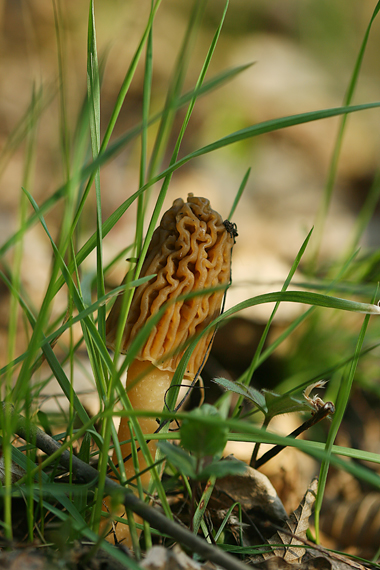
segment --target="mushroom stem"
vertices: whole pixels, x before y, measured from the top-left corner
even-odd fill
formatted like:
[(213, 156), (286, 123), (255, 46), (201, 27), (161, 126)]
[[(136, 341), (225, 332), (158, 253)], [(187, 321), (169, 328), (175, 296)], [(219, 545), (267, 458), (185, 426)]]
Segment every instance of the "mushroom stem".
[[(166, 392), (169, 389), (174, 372), (159, 369), (150, 362), (135, 359), (129, 366), (126, 383), (126, 389), (132, 408), (141, 411), (162, 411)], [(123, 458), (130, 458), (124, 464), (127, 481), (136, 475), (133, 462), (130, 456), (132, 451), (132, 445), (130, 441), (133, 436), (130, 431), (128, 416), (121, 416), (118, 432), (118, 442), (125, 442), (120, 445), (121, 454)], [(129, 525), (117, 524), (115, 532), (117, 541), (128, 547), (132, 547), (132, 542)], [(138, 421), (143, 434), (151, 434), (155, 432), (158, 426), (155, 418), (149, 417), (139, 417)], [(141, 451), (138, 452), (139, 471), (142, 471), (148, 466)], [(140, 477), (143, 487), (147, 488), (151, 479), (149, 470)], [(148, 441), (148, 448), (154, 460), (157, 444), (155, 440)], [(112, 502), (106, 497), (105, 504), (109, 511)], [(123, 506), (117, 514), (122, 517), (125, 510)], [(112, 459), (114, 463), (118, 463), (115, 450)], [(136, 522), (141, 522), (140, 517), (134, 515)], [(109, 540), (113, 542), (113, 536), (109, 534)], [(101, 524), (102, 529), (105, 524)]]
[[(126, 388), (130, 402), (133, 408), (141, 411), (148, 410), (162, 411), (164, 404), (164, 396), (169, 387), (174, 374), (173, 372), (159, 369), (147, 361), (140, 361), (135, 359), (129, 367), (126, 384)], [(147, 417), (140, 417), (138, 420), (143, 434), (150, 434), (155, 432), (158, 426), (155, 418)], [(122, 415), (118, 433), (118, 439), (120, 442), (132, 439), (129, 427), (129, 418)], [(127, 479), (134, 477), (135, 473), (133, 462), (130, 460), (125, 462), (125, 470)], [(128, 457), (131, 453), (131, 443), (128, 442), (121, 445), (121, 453), (123, 458)], [(140, 450), (138, 454), (140, 472), (145, 469), (147, 465)], [(149, 449), (153, 459), (156, 451), (156, 441), (152, 440), (148, 444)], [(141, 480), (144, 487), (148, 485), (150, 478), (149, 471), (141, 476)], [(113, 459), (114, 463), (117, 463), (116, 453), (114, 452)]]

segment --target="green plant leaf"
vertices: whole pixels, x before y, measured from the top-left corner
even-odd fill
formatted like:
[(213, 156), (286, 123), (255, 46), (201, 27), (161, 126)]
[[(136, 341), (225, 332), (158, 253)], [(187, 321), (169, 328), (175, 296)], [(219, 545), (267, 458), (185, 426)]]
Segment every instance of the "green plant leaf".
[(196, 479), (196, 459), (187, 452), (179, 447), (172, 444), (166, 441), (159, 441), (157, 445), (170, 463), (176, 468), (184, 475), (192, 479)]
[(305, 400), (301, 400), (289, 395), (281, 395), (269, 390), (263, 389), (263, 393), (268, 411), (266, 415), (271, 418), (277, 415), (289, 413), (305, 411), (310, 409), (310, 407)]
[[(228, 429), (221, 421), (222, 417), (218, 410), (213, 406), (204, 403), (204, 405), (190, 412), (183, 421), (180, 429), (181, 443), (183, 447), (198, 457), (213, 456), (222, 452), (227, 442), (228, 434)], [(204, 417), (211, 418), (215, 418), (215, 422), (211, 425), (202, 421)]]
[(224, 389), (235, 393), (252, 402), (265, 414), (268, 412), (265, 396), (260, 392), (254, 388), (250, 386), (246, 386), (240, 382), (234, 382), (230, 380), (223, 378), (216, 378), (211, 381), (213, 381)]
[(231, 459), (227, 460), (214, 460), (204, 468), (198, 473), (197, 478), (203, 480), (208, 479), (213, 476), (217, 478), (221, 478), (230, 475), (236, 475), (243, 474), (246, 470), (246, 465), (240, 461)]

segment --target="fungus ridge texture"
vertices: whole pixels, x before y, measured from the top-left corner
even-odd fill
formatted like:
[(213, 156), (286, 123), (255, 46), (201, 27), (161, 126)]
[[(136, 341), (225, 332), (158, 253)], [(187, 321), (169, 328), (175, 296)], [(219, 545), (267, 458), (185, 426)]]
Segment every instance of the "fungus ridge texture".
[[(147, 360), (164, 370), (175, 371), (189, 341), (219, 315), (224, 292), (223, 290), (183, 300), (175, 300), (189, 293), (228, 284), (230, 279), (231, 254), (234, 238), (227, 230), (220, 215), (211, 208), (209, 200), (189, 195), (186, 203), (181, 199), (175, 200), (172, 207), (163, 215), (160, 225), (155, 231), (142, 268), (141, 276), (157, 274), (152, 280), (139, 286), (135, 291), (123, 335), (121, 351), (127, 354), (130, 343), (152, 315), (156, 314), (168, 302), (168, 307), (159, 321), (152, 329), (147, 340), (137, 355), (138, 360)], [(199, 340), (188, 363), (186, 375), (192, 378), (201, 367), (205, 359), (212, 335), (212, 331)], [(107, 345), (113, 349), (116, 336), (117, 324), (123, 297), (118, 297), (107, 320)]]

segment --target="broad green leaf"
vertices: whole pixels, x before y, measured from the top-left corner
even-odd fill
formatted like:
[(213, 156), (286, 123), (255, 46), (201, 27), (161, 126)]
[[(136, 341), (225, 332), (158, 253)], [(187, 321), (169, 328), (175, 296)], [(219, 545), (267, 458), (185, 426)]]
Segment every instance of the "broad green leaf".
[(213, 461), (209, 464), (203, 469), (199, 472), (197, 478), (203, 480), (208, 479), (213, 476), (217, 478), (221, 478), (230, 475), (239, 475), (243, 474), (246, 470), (246, 465), (240, 461), (235, 460), (223, 460)]
[(170, 463), (175, 467), (183, 474), (188, 477), (192, 479), (196, 479), (196, 459), (187, 452), (177, 446), (165, 441), (159, 441), (157, 445)]
[(217, 378), (212, 381), (219, 385), (226, 390), (233, 392), (249, 400), (255, 404), (263, 413), (267, 413), (268, 409), (267, 407), (265, 398), (262, 393), (250, 386), (246, 386), (239, 382), (234, 382), (230, 380), (223, 378)]
[[(181, 443), (183, 447), (198, 457), (213, 456), (223, 451), (227, 442), (228, 434), (228, 429), (222, 421), (222, 417), (218, 410), (213, 406), (204, 403), (204, 405), (190, 412), (183, 421), (180, 429)], [(204, 417), (211, 418), (215, 418), (215, 423), (212, 424), (201, 421)]]
[(264, 395), (268, 411), (266, 416), (273, 417), (277, 415), (308, 410), (310, 410), (310, 407), (305, 400), (301, 400), (289, 395), (281, 395), (271, 391), (267, 390), (263, 390), (263, 395)]

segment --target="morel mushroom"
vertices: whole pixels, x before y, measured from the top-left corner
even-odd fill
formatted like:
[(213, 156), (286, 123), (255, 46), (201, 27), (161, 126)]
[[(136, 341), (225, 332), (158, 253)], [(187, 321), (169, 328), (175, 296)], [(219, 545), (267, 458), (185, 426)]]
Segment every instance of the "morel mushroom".
[[(231, 251), (237, 234), (232, 224), (223, 221), (220, 215), (211, 209), (209, 200), (188, 194), (187, 204), (181, 199), (175, 200), (172, 207), (164, 214), (159, 227), (155, 231), (142, 268), (141, 276), (156, 274), (154, 278), (136, 288), (123, 334), (121, 352), (127, 353), (131, 342), (149, 318), (167, 304), (167, 309), (157, 324), (153, 327), (147, 340), (128, 369), (126, 388), (131, 404), (135, 409), (161, 411), (164, 405), (164, 397), (183, 354), (187, 342), (201, 331), (219, 315), (224, 293), (223, 289), (183, 300), (186, 294), (223, 285), (227, 286), (230, 280)], [(211, 344), (213, 331), (201, 336), (190, 358), (184, 377), (191, 381), (204, 365)], [(122, 300), (120, 296), (116, 301), (107, 320), (107, 346), (112, 349), (115, 343)], [(158, 427), (155, 418), (140, 418), (139, 422), (143, 433), (154, 433)], [(118, 434), (119, 442), (131, 439), (127, 418), (122, 416)], [(126, 461), (125, 466), (127, 479), (135, 475), (132, 461)], [(127, 443), (120, 446), (123, 458), (131, 454), (131, 444)], [(139, 452), (140, 471), (147, 466)], [(155, 441), (148, 444), (153, 457), (155, 453)], [(144, 484), (149, 483), (149, 472), (142, 479)], [(117, 461), (114, 453), (113, 461)]]

